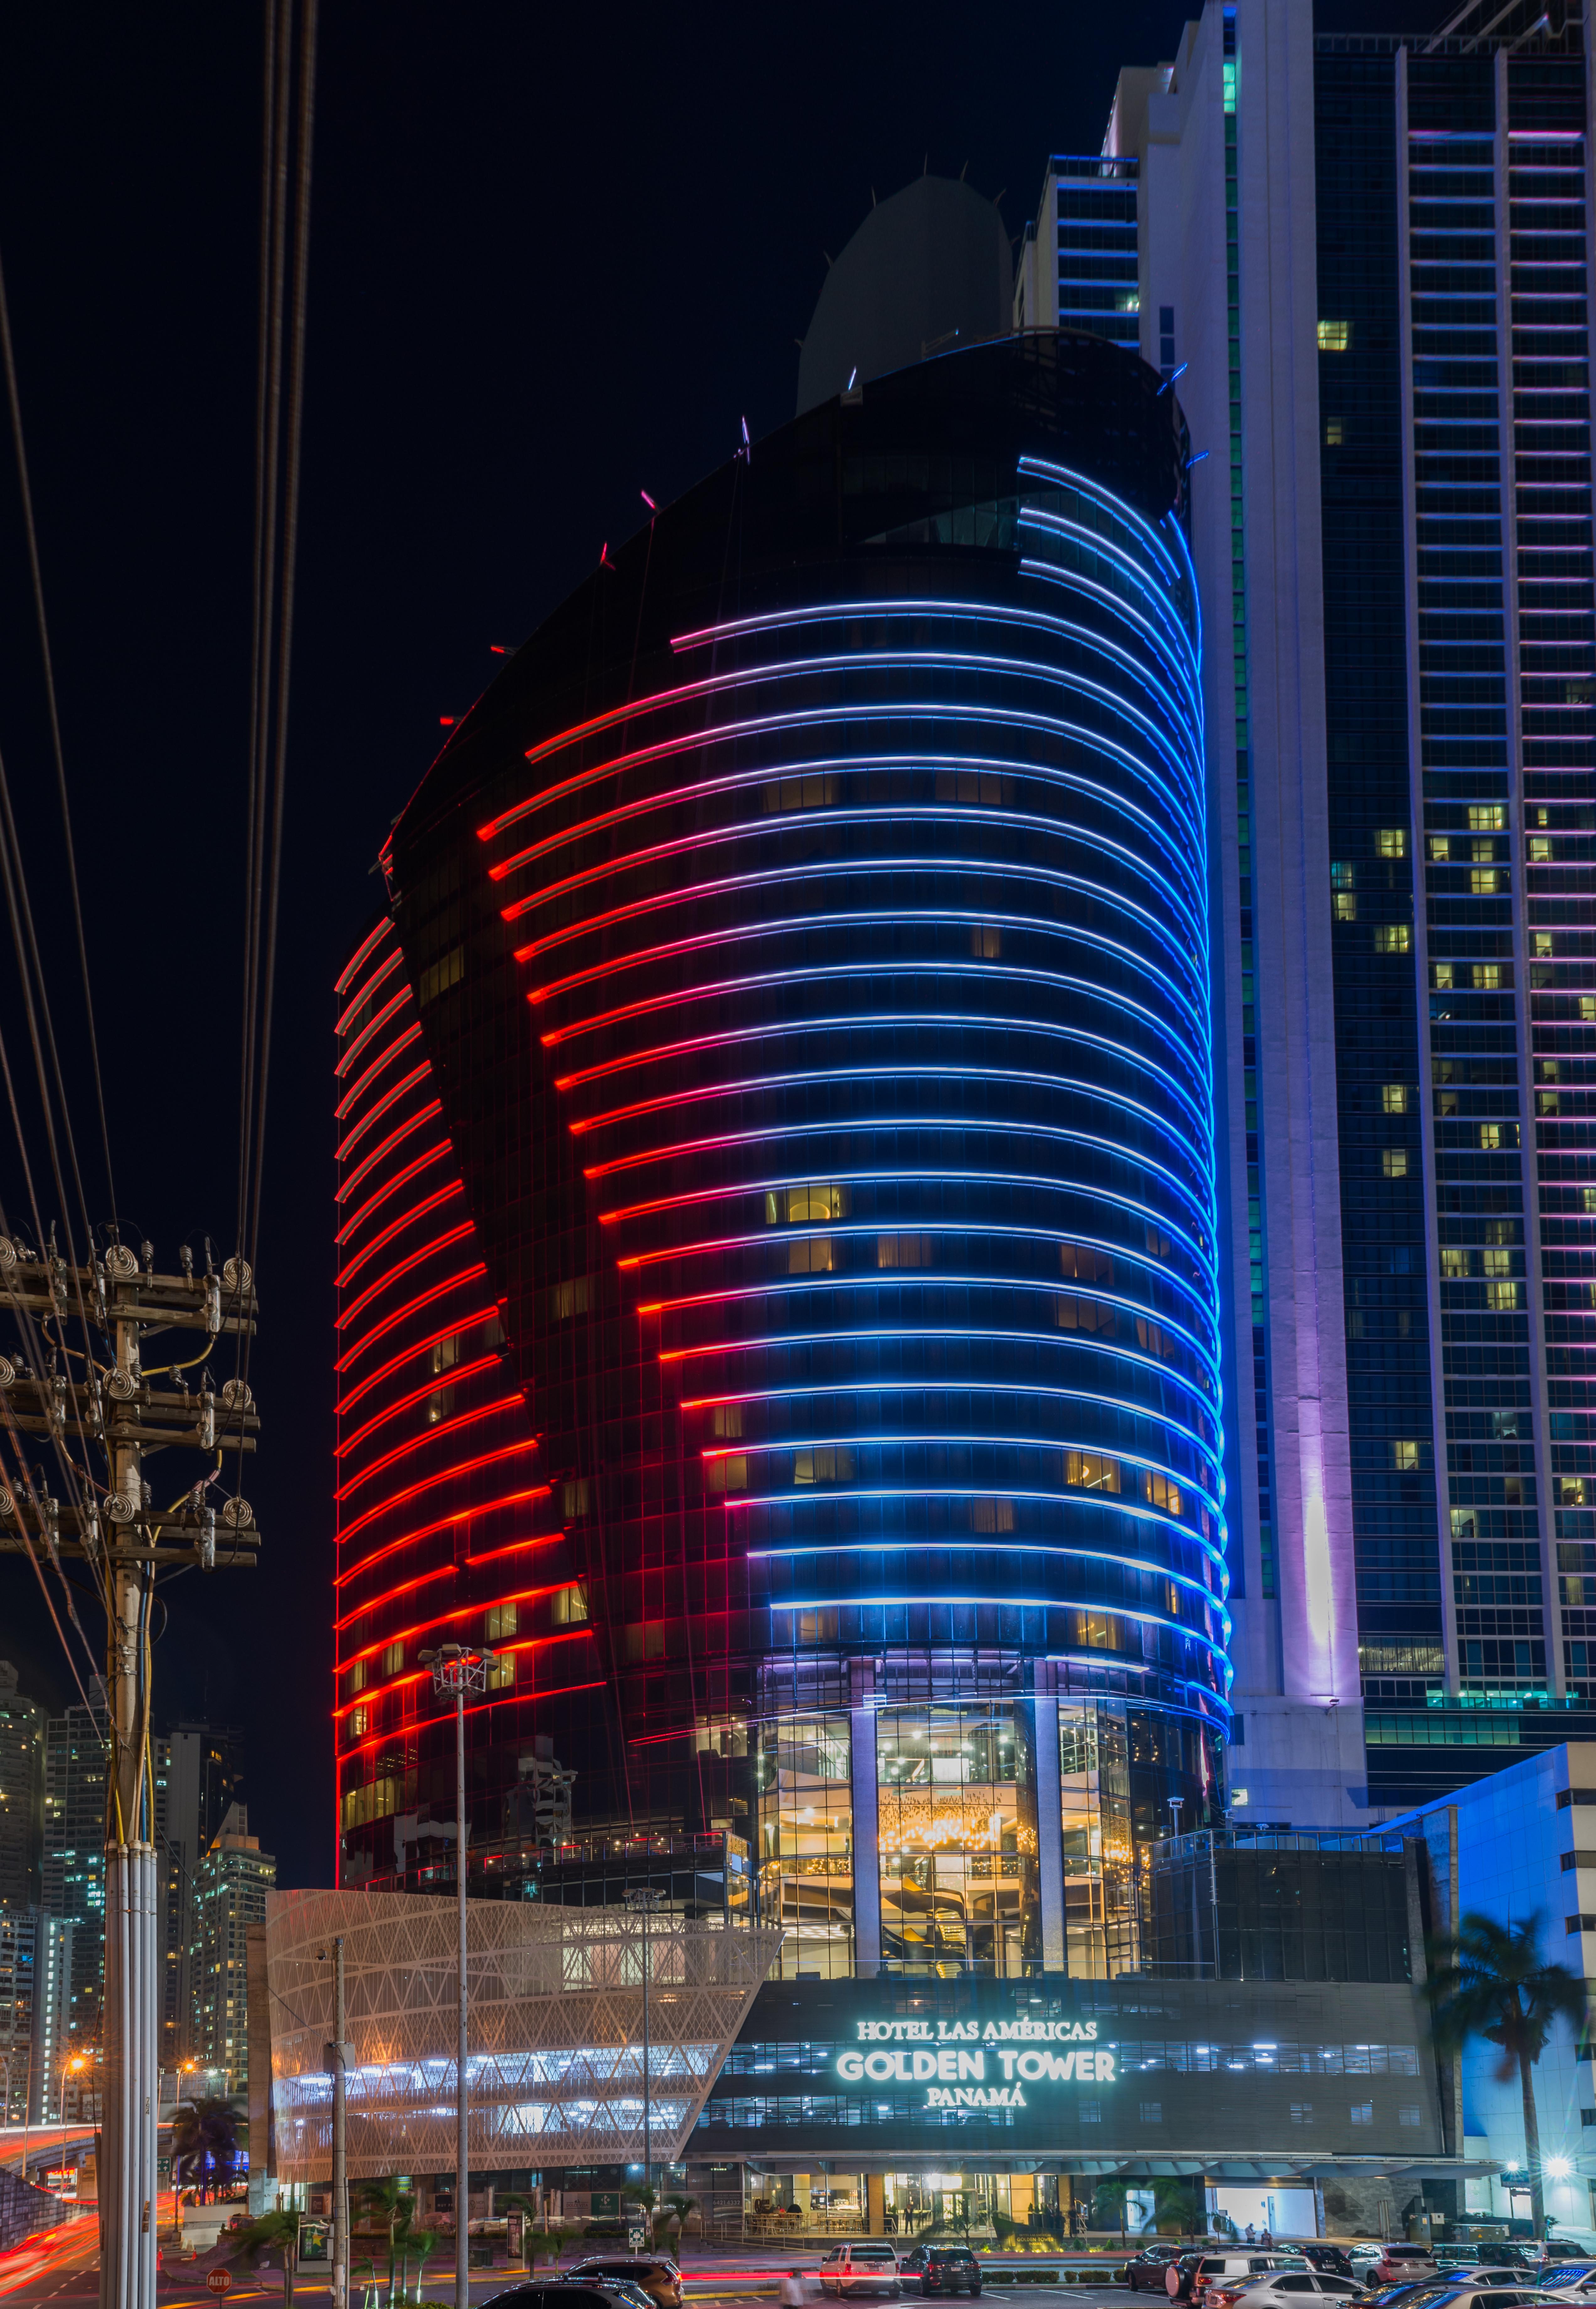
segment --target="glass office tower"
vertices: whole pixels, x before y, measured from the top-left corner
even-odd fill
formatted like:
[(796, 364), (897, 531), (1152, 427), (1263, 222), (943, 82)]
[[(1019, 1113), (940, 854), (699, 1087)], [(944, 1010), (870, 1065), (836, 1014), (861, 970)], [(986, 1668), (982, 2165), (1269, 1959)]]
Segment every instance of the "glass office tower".
[(443, 1633), (507, 1640), (513, 1667), (471, 1720), (471, 1860), (487, 1883), (550, 1890), (550, 1834), (516, 1804), (539, 1755), (561, 1776), (565, 1842), (596, 1872), (718, 1848), (733, 1898), (788, 1925), (787, 1972), (1109, 1976), (1135, 1960), (1137, 1846), (1219, 1814), (1229, 1714), (1200, 627), (1184, 523), (1189, 446), (1178, 400), (1128, 350), (1050, 330), (945, 356), (833, 400), (739, 454), (603, 563), (514, 658), (450, 740), (384, 850), (390, 907), (341, 981), (341, 1095), (401, 1032), (410, 1038), (371, 1082), (366, 1138), (345, 1109), (340, 1210), (368, 1209), (369, 1266), (347, 1234), (339, 1321), (346, 1392), (341, 1797), (346, 1870), (412, 1881), (405, 1839), (448, 1862), (452, 1734), (413, 1663)]
[[(1234, 756), (1236, 780), (1214, 779), (1222, 1210), (1236, 1313), (1226, 1350), (1242, 1380), (1230, 1427), (1238, 1717), (1234, 1799), (1307, 1818), (1432, 1794), (1540, 1744), (1596, 1731), (1585, 1588), (1593, 1567), (1596, 1203), (1584, 1077), (1596, 1051), (1596, 956), (1585, 891), (1596, 829), (1590, 419), (1588, 28), (1557, 9), (1469, 7), (1413, 39), (1314, 38), (1307, 1), (1214, 0), (1169, 65), (1122, 74), (1108, 147), (1138, 160), (1143, 351), (1173, 363), (1203, 463), (1194, 475), (1192, 539), (1210, 616), (1205, 678), (1212, 758)], [(1318, 1433), (1332, 1553), (1356, 1582), (1329, 1617), (1293, 1606), (1316, 1545), (1297, 1440)], [(1328, 1682), (1301, 1672), (1321, 1634), (1334, 1655)]]

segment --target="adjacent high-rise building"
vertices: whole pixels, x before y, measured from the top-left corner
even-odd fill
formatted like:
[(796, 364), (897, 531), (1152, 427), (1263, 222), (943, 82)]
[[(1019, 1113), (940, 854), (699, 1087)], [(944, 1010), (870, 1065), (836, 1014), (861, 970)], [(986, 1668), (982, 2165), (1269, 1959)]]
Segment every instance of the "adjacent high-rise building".
[(95, 1681), (91, 1706), (76, 1705), (47, 1721), (45, 1751), (45, 1831), (42, 1869), (43, 1908), (46, 1915), (72, 1925), (71, 1986), (66, 2025), (69, 2042), (88, 2050), (99, 2044), (104, 1986), (104, 1852), (107, 1776), (103, 1688)]
[(1596, 1729), (1596, 1673), (1585, 1592), (1596, 1566), (1596, 1185), (1587, 1077), (1596, 1053), (1596, 946), (1585, 888), (1596, 848), (1590, 412), (1588, 27), (1558, 8), (1471, 6), (1413, 39), (1314, 38), (1308, 0), (1212, 0), (1169, 63), (1122, 74), (1100, 161), (1055, 164), (1024, 277), (1079, 280), (1081, 199), (1117, 203), (1090, 245), (1134, 230), (1141, 352), (1178, 390), (1192, 428), (1191, 537), (1205, 615), (1204, 688), (1210, 757), (1236, 1722), (1232, 1802), (1320, 1821), (1434, 1794), (1523, 1751)]
[(61, 2114), (65, 2095), (69, 2105), (81, 2107), (83, 2097), (65, 2064), (73, 2058), (69, 2030), (73, 1926), (47, 1916), (36, 1907), (20, 1907), (0, 1904), (0, 2123), (37, 2122)]
[(162, 1906), (160, 1942), (160, 1977), (159, 2037), (163, 2067), (175, 2070), (194, 2055), (194, 2026), (196, 1985), (193, 1966), (198, 1930), (195, 1902), (201, 1868), (242, 1785), (236, 1734), (202, 1724), (180, 1723), (154, 1743), (155, 1810)]
[(249, 1832), (246, 1807), (235, 1803), (229, 1807), (210, 1847), (198, 1863), (193, 1888), (193, 1938), (189, 1959), (192, 2000), (189, 2055), (201, 2070), (225, 2072), (229, 2090), (240, 2090), (247, 2079), (248, 2063), (246, 1933), (250, 1926), (264, 1924), (267, 1894), (275, 1883), (275, 1861)]
[(0, 1908), (23, 1909), (39, 1904), (44, 1830), (45, 1710), (21, 1693), (19, 1673), (11, 1662), (0, 1659)]

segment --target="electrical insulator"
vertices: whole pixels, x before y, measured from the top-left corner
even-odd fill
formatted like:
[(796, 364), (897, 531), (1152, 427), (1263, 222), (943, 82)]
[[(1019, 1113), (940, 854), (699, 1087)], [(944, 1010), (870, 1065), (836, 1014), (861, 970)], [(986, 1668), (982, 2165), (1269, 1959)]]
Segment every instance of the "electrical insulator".
[(211, 1570), (215, 1569), (216, 1544), (216, 1520), (214, 1511), (208, 1507), (201, 1511), (199, 1545), (202, 1568)]

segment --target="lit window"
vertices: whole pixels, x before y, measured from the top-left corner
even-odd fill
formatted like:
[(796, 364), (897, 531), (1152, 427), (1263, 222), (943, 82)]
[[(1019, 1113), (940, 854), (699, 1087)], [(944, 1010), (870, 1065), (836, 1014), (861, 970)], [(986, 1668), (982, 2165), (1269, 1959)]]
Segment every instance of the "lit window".
[(1505, 807), (1502, 803), (1486, 805), (1470, 805), (1468, 811), (1468, 823), (1471, 833), (1503, 832), (1505, 826)]
[(1384, 1175), (1392, 1179), (1406, 1177), (1408, 1172), (1408, 1150), (1404, 1148), (1387, 1148), (1383, 1151), (1382, 1160)]
[(1513, 1311), (1522, 1305), (1521, 1285), (1514, 1280), (1488, 1282), (1486, 1288), (1486, 1301), (1488, 1310), (1498, 1312)]
[(824, 1236), (793, 1239), (789, 1243), (788, 1257), (788, 1271), (792, 1274), (816, 1274), (832, 1272), (834, 1265), (833, 1244), (831, 1238)]
[(972, 927), (971, 933), (971, 949), (972, 956), (979, 959), (995, 959), (1000, 957), (1002, 949), (1002, 935), (999, 926), (988, 924), (979, 924)]
[(1528, 853), (1531, 862), (1540, 863), (1550, 862), (1553, 856), (1552, 843), (1549, 839), (1543, 837), (1531, 837), (1528, 843)]
[(717, 1405), (712, 1410), (711, 1432), (718, 1438), (738, 1437), (743, 1433), (743, 1405), (735, 1403)]
[(565, 1481), (561, 1487), (562, 1515), (566, 1520), (585, 1517), (590, 1512), (591, 1500), (590, 1480), (583, 1476)]
[(1432, 862), (1445, 862), (1449, 860), (1451, 845), (1448, 837), (1441, 835), (1431, 835), (1428, 839), (1428, 852)]
[(794, 1482), (801, 1484), (851, 1479), (856, 1470), (853, 1449), (846, 1445), (823, 1445), (799, 1449), (795, 1454)]
[(1178, 1518), (1182, 1513), (1182, 1495), (1178, 1484), (1164, 1474), (1151, 1470), (1143, 1470), (1142, 1480), (1143, 1495), (1145, 1501)]
[(370, 1709), (360, 1708), (351, 1711), (348, 1720), (349, 1738), (358, 1741), (367, 1734), (370, 1719)]
[(1100, 1454), (1071, 1450), (1065, 1454), (1065, 1481), (1069, 1486), (1117, 1493), (1121, 1488), (1121, 1470), (1117, 1460)]
[(1586, 1483), (1583, 1477), (1573, 1477), (1564, 1476), (1559, 1480), (1559, 1492), (1561, 1503), (1566, 1506), (1584, 1506), (1586, 1494)]
[(1376, 853), (1383, 858), (1393, 859), (1405, 858), (1407, 854), (1407, 829), (1402, 827), (1388, 827), (1376, 830)]
[(847, 1215), (850, 1206), (850, 1193), (845, 1186), (825, 1182), (812, 1182), (765, 1193), (766, 1224), (776, 1224), (832, 1220)]
[(351, 1695), (357, 1694), (365, 1690), (368, 1682), (370, 1664), (367, 1660), (363, 1659), (356, 1662), (349, 1672), (348, 1688)]
[(1352, 322), (1343, 319), (1319, 319), (1317, 325), (1317, 339), (1318, 350), (1323, 352), (1344, 352), (1350, 350), (1352, 340)]
[(1497, 895), (1508, 887), (1506, 873), (1502, 869), (1476, 868), (1471, 871), (1470, 883), (1471, 894), (1476, 895)]
[(434, 1373), (438, 1374), (456, 1365), (460, 1360), (461, 1342), (460, 1335), (455, 1334), (434, 1343), (431, 1351), (431, 1366)]
[(836, 801), (839, 782), (835, 774), (807, 771), (770, 783), (764, 788), (763, 809), (766, 815), (826, 807)]
[(506, 1653), (489, 1664), (487, 1674), (487, 1685), (489, 1690), (501, 1690), (513, 1685), (515, 1678), (515, 1659), (513, 1654)]
[(421, 973), (417, 985), (418, 1003), (426, 1006), (463, 978), (463, 947), (456, 946)]
[(1000, 1533), (1012, 1531), (1014, 1527), (1014, 1506), (1011, 1499), (987, 1498), (972, 1500), (970, 1509), (971, 1529), (979, 1532)]
[(485, 1635), (487, 1642), (491, 1645), (500, 1639), (513, 1637), (517, 1631), (517, 1604), (513, 1602), (507, 1602), (490, 1607), (485, 1614)]
[(1358, 895), (1352, 891), (1337, 890), (1333, 895), (1333, 915), (1334, 920), (1340, 921), (1356, 921), (1358, 915)]
[(1377, 953), (1405, 954), (1411, 951), (1411, 926), (1406, 924), (1387, 924), (1376, 927), (1374, 938), (1375, 949)]
[(1343, 424), (1340, 419), (1326, 419), (1324, 437), (1326, 447), (1339, 447), (1343, 445)]
[(1472, 971), (1472, 981), (1476, 990), (1497, 990), (1502, 986), (1501, 964), (1474, 964)]
[(1436, 962), (1432, 964), (1432, 984), (1436, 990), (1450, 990), (1454, 984), (1454, 965), (1451, 962)]
[(932, 1258), (932, 1238), (923, 1233), (884, 1234), (878, 1238), (877, 1260), (879, 1268), (913, 1268), (930, 1265)]
[(405, 1656), (405, 1647), (402, 1640), (398, 1640), (387, 1646), (383, 1651), (381, 1660), (381, 1672), (385, 1676), (394, 1676), (403, 1669)]
[(425, 1419), (427, 1425), (438, 1425), (451, 1416), (453, 1406), (453, 1388), (443, 1388), (434, 1391), (427, 1397), (425, 1406)]
[(1056, 1317), (1058, 1327), (1083, 1332), (1113, 1334), (1117, 1327), (1116, 1310), (1095, 1301), (1069, 1295), (1060, 1295), (1056, 1302)]
[(1354, 863), (1348, 861), (1333, 861), (1331, 868), (1331, 881), (1333, 889), (1353, 889), (1356, 886), (1356, 869)]
[(1487, 1151), (1498, 1149), (1501, 1145), (1501, 1125), (1494, 1122), (1484, 1122), (1478, 1126), (1478, 1142), (1480, 1148)]
[(1450, 1523), (1451, 1535), (1454, 1538), (1473, 1538), (1475, 1532), (1475, 1514), (1472, 1509), (1454, 1507), (1450, 1509)]
[(1588, 1213), (1596, 1212), (1596, 1187), (1587, 1187), (1581, 1189), (1582, 1200), (1582, 1207)]
[(1579, 999), (1579, 1016), (1582, 1021), (1596, 1021), (1596, 997), (1582, 996)]
[(588, 1312), (591, 1305), (591, 1276), (582, 1276), (556, 1284), (551, 1289), (548, 1295), (550, 1315), (556, 1320), (564, 1320)]
[(551, 1600), (551, 1621), (556, 1626), (580, 1624), (588, 1621), (589, 1613), (585, 1584), (577, 1582), (557, 1591)]
[(1549, 957), (1553, 955), (1553, 938), (1551, 934), (1547, 932), (1534, 932), (1532, 936), (1532, 950), (1536, 956), (1543, 958)]
[(1458, 1279), (1466, 1277), (1470, 1272), (1470, 1253), (1466, 1249), (1445, 1247), (1440, 1251), (1441, 1274), (1445, 1279)]
[(1418, 1469), (1419, 1463), (1419, 1442), (1412, 1439), (1393, 1439), (1391, 1444), (1393, 1467), (1398, 1472), (1411, 1472)]
[(1537, 1105), (1539, 1113), (1543, 1116), (1556, 1116), (1560, 1111), (1560, 1095), (1557, 1091), (1542, 1089), (1537, 1094)]
[(746, 1490), (747, 1482), (747, 1461), (746, 1456), (727, 1454), (708, 1458), (704, 1461), (706, 1487), (709, 1491), (720, 1492)]
[(1114, 1278), (1114, 1263), (1111, 1254), (1089, 1245), (1066, 1242), (1060, 1245), (1062, 1273), (1085, 1282), (1112, 1284)]
[(1388, 1113), (1402, 1114), (1409, 1111), (1409, 1085), (1402, 1083), (1386, 1083), (1382, 1087), (1383, 1110)]

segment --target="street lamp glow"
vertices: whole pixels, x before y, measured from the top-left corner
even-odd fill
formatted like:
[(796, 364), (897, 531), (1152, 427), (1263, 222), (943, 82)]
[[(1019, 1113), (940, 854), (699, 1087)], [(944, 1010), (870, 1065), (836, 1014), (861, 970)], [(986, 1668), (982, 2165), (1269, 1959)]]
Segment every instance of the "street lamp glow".
[(1544, 2160), (1544, 2171), (1549, 2177), (1560, 2180), (1567, 2177), (1571, 2169), (1570, 2160), (1561, 2156), (1550, 2156)]

